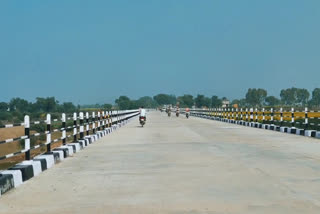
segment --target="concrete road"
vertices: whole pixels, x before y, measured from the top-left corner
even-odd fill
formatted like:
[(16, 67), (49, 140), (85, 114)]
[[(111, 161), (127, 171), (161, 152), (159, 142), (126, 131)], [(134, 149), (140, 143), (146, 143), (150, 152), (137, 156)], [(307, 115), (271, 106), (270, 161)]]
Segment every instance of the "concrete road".
[(168, 117), (164, 114), (154, 112), (149, 114), (147, 124), (144, 128), (138, 127), (138, 121), (134, 121), (125, 127), (104, 138), (26, 183), (0, 198), (0, 213), (59, 213), (63, 214), (76, 213), (141, 214), (146, 213), (196, 214), (201, 213), (269, 214), (282, 213), (295, 214), (320, 213), (320, 141), (315, 139), (230, 124), (198, 118)]

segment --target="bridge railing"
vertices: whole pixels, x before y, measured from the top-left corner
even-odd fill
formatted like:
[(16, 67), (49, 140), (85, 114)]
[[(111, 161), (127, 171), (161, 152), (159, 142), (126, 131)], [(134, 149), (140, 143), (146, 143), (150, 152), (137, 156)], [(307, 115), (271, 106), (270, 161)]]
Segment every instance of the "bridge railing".
[[(68, 143), (77, 142), (78, 140), (82, 140), (86, 137), (96, 133), (101, 130), (104, 130), (133, 117), (139, 113), (139, 110), (116, 110), (114, 111), (109, 111), (89, 112), (74, 113), (69, 115), (62, 113), (60, 118), (52, 118), (53, 115), (47, 114), (45, 120), (38, 120), (32, 121), (28, 114), (24, 118), (24, 122), (12, 124), (8, 124), (0, 126), (3, 134), (8, 129), (16, 127), (20, 127), (24, 133), (23, 135), (8, 139), (1, 138), (0, 143), (0, 169), (5, 169), (23, 160), (30, 160), (34, 157), (41, 154), (51, 152), (51, 150), (61, 145), (67, 145)], [(58, 117), (55, 113), (54, 117)]]
[[(320, 111), (309, 111), (308, 108), (305, 108), (301, 111), (286, 107), (286, 108), (243, 108), (223, 108), (201, 109), (190, 109), (191, 115), (201, 117), (234, 123), (240, 124), (242, 125), (250, 123), (249, 125), (265, 127), (279, 131), (287, 132), (288, 129), (295, 134), (305, 135), (306, 132), (309, 135), (315, 136), (320, 129)], [(184, 112), (184, 109), (181, 110)]]

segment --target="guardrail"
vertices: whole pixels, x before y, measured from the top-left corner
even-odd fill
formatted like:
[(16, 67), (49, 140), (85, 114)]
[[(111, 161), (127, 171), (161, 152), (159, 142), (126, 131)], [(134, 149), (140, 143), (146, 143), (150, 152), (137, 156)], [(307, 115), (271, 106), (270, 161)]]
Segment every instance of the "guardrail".
[[(243, 109), (233, 108), (215, 108), (211, 109), (190, 109), (191, 116), (195, 116), (200, 117), (222, 121), (242, 125), (253, 126), (251, 127), (261, 128), (279, 131), (289, 133), (307, 136), (312, 137), (316, 137), (320, 138), (320, 111), (308, 111), (308, 108), (305, 108), (304, 111), (297, 111), (293, 108), (281, 108), (277, 109), (271, 108), (264, 108), (260, 109), (256, 108), (247, 108)], [(182, 113), (186, 113), (184, 109), (182, 109)]]
[[(23, 155), (25, 160), (13, 166), (9, 166), (8, 170), (0, 171), (0, 195), (21, 184), (25, 181), (39, 174), (43, 171), (51, 167), (56, 163), (84, 148), (98, 139), (110, 133), (114, 130), (123, 125), (130, 119), (138, 115), (140, 110), (124, 110), (120, 111), (110, 111), (92, 112), (91, 114), (82, 112), (67, 116), (64, 112), (60, 118), (51, 119), (51, 114), (46, 114), (46, 120), (31, 121), (28, 115), (24, 116), (24, 123), (8, 124), (0, 128), (8, 129), (19, 126), (23, 126), (25, 135), (0, 141), (0, 146), (9, 145), (18, 141), (24, 148), (13, 153), (2, 155), (0, 160), (4, 161), (7, 159)], [(45, 130), (37, 132), (33, 131), (32, 126), (45, 126)], [(44, 139), (34, 139), (42, 137)]]

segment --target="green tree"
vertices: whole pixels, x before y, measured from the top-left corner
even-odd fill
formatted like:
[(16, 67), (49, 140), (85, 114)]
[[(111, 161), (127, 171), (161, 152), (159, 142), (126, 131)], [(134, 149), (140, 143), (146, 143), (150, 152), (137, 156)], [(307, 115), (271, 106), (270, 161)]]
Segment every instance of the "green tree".
[(180, 107), (192, 107), (194, 103), (193, 96), (188, 94), (185, 94), (185, 95), (178, 97), (177, 101), (180, 103)]
[(155, 108), (157, 106), (157, 102), (151, 97), (147, 96), (143, 96), (145, 97), (142, 97), (135, 101), (137, 106), (138, 106), (138, 108), (142, 106), (145, 108)]
[(276, 106), (280, 104), (281, 102), (279, 99), (273, 96), (268, 96), (267, 98), (266, 96), (265, 103), (267, 106)]
[(119, 98), (115, 100), (115, 102), (118, 106), (120, 110), (132, 109), (131, 108), (132, 103), (131, 100), (126, 96), (120, 96)]
[(54, 98), (56, 97), (49, 97), (45, 98), (37, 97), (36, 99), (36, 103), (34, 105), (34, 109), (35, 111), (46, 112), (53, 112), (57, 110), (58, 103), (60, 103)]
[(249, 88), (246, 94), (246, 101), (249, 105), (254, 106), (259, 106), (263, 105), (264, 102), (266, 97), (267, 97), (267, 90), (258, 88), (260, 89), (252, 88), (254, 89)]
[(281, 90), (280, 94), (281, 100), (285, 105), (303, 105), (307, 104), (310, 96), (310, 94), (307, 89), (302, 89), (293, 87), (291, 88)]
[(102, 108), (103, 106), (103, 109), (108, 110), (108, 111), (112, 109), (112, 105), (110, 104), (103, 104)]
[(306, 89), (297, 89), (296, 94), (297, 102), (301, 105), (306, 105), (308, 102), (310, 95), (309, 91)]
[(10, 112), (11, 111), (15, 111), (26, 112), (28, 111), (30, 107), (30, 103), (26, 100), (19, 98), (13, 98), (9, 103)]
[(159, 94), (153, 97), (153, 98), (159, 105), (163, 105), (170, 104), (175, 105), (176, 103), (176, 97), (173, 95), (163, 94)]
[(219, 99), (218, 96), (212, 96), (211, 101), (211, 106), (214, 108), (218, 108), (222, 106), (222, 99)]
[(296, 95), (295, 97), (296, 92), (296, 88), (289, 88), (287, 89), (282, 89), (280, 93), (281, 101), (286, 105), (292, 105), (296, 103)]
[(195, 103), (196, 107), (200, 108), (203, 107), (210, 107), (211, 105), (211, 99), (207, 97), (206, 97), (203, 95), (198, 94), (196, 98), (195, 99)]
[(0, 111), (8, 111), (6, 110), (10, 107), (9, 106), (8, 104), (4, 102), (0, 102)]
[(316, 88), (312, 91), (312, 95), (311, 104), (314, 106), (318, 106), (319, 108), (320, 104), (320, 88)]

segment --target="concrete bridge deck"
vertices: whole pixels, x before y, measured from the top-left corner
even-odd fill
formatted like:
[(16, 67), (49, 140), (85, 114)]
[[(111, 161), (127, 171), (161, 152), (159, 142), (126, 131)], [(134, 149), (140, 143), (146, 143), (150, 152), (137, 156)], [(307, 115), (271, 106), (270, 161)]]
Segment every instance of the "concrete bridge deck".
[(61, 213), (65, 214), (74, 213), (172, 213), (176, 214), (217, 213), (252, 213), (256, 214), (285, 213), (319, 213), (320, 207), (320, 140), (230, 124), (197, 118), (173, 117), (169, 118), (163, 113), (153, 112), (148, 115), (147, 125), (143, 128), (138, 127), (138, 122), (134, 121), (110, 135), (101, 139), (75, 155), (27, 182), (18, 188), (0, 197), (0, 213)]

